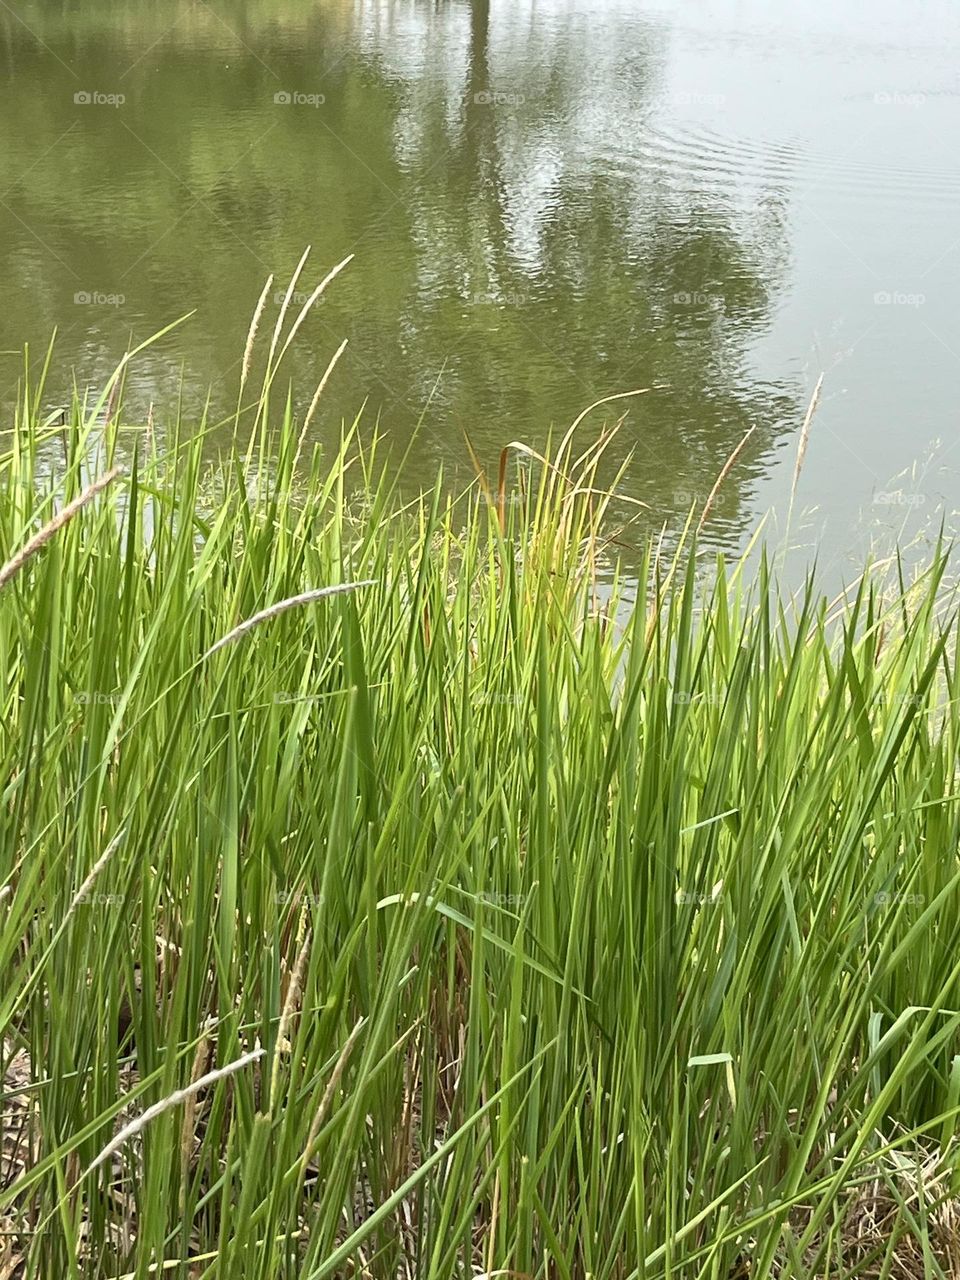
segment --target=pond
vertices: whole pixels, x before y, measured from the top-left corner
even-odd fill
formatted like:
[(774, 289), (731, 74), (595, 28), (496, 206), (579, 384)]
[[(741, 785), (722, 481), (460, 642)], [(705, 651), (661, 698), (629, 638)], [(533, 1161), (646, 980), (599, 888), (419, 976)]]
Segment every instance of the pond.
[(66, 371), (99, 388), (124, 350), (188, 311), (193, 317), (138, 358), (129, 383), (130, 410), (169, 423), (179, 394), (192, 421), (210, 394), (213, 418), (234, 408), (248, 320), (271, 273), (263, 329), (275, 324), (280, 293), (307, 244), (313, 247), (294, 302), (348, 253), (355, 256), (299, 332), (288, 374), (302, 412), (339, 341), (349, 339), (314, 423), (318, 439), (332, 441), (361, 408), (419, 480), (436, 472), (467, 483), (471, 448), (491, 472), (510, 440), (538, 446), (599, 397), (646, 387), (647, 395), (595, 410), (581, 429), (586, 441), (625, 413), (609, 465), (630, 459), (623, 487), (647, 505), (650, 525), (673, 527), (705, 494), (748, 430), (753, 429), (715, 504), (708, 531), (715, 544), (738, 547), (766, 510), (789, 504), (800, 428), (819, 375), (825, 375), (796, 497), (805, 538), (840, 565), (881, 528), (926, 526), (952, 514), (957, 495), (960, 292), (960, 11), (953, 0), (811, 0), (799, 7), (752, 0), (447, 0), (67, 2), (8, 0), (0, 6), (0, 403), (12, 402), (26, 344), (37, 368), (53, 329), (59, 330), (50, 402), (69, 393)]

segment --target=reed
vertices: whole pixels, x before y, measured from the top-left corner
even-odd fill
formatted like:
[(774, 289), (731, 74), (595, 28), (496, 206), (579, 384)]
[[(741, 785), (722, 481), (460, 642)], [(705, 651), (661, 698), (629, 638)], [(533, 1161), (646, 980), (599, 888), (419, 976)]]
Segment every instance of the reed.
[(510, 1275), (575, 1278), (894, 1275), (955, 1273), (960, 1089), (960, 814), (957, 609), (942, 548), (913, 583), (867, 568), (855, 591), (830, 604), (811, 580), (797, 598), (781, 593), (764, 562), (753, 580), (720, 557), (707, 573), (692, 541), (666, 560), (651, 549), (630, 583), (605, 556), (610, 507), (598, 494), (596, 437), (525, 457), (522, 484), (505, 458), (496, 502), (477, 489), (455, 500), (437, 483), (402, 510), (372, 448), (349, 430), (334, 457), (315, 453), (294, 470), (300, 426), (285, 409), (270, 444), (210, 459), (203, 439), (138, 457), (93, 501), (66, 506), (118, 453), (123, 402), (101, 436), (75, 405), (58, 480), (49, 472), (49, 433), (23, 419), (0, 471), (7, 496), (36, 485), (37, 501), (0, 501), (0, 544), (14, 556), (62, 509), (72, 512), (0, 592), (3, 803), (0, 807), (0, 1011), (4, 1065), (3, 1261), (28, 1275), (283, 1278)]

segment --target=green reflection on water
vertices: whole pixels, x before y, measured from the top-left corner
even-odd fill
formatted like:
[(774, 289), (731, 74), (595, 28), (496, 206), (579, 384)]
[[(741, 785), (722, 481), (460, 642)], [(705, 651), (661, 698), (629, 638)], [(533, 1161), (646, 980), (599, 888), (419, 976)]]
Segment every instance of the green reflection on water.
[[(194, 307), (196, 318), (139, 361), (128, 388), (134, 413), (153, 401), (161, 424), (183, 378), (188, 408), (201, 405), (211, 384), (215, 412), (233, 407), (247, 322), (266, 276), (276, 274), (263, 325), (277, 316), (277, 296), (307, 243), (314, 249), (298, 294), (305, 296), (330, 265), (352, 251), (357, 258), (302, 329), (290, 374), (302, 407), (342, 336), (350, 341), (316, 423), (317, 435), (331, 440), (361, 406), (401, 446), (431, 400), (411, 455), (412, 473), (422, 479), (441, 461), (452, 476), (470, 476), (465, 433), (491, 470), (503, 445), (517, 437), (536, 445), (598, 397), (644, 385), (657, 390), (629, 405), (610, 465), (634, 450), (628, 485), (657, 524), (704, 496), (748, 426), (757, 429), (717, 508), (717, 537), (734, 538), (746, 518), (741, 500), (780, 436), (802, 417), (795, 390), (761, 384), (749, 370), (750, 345), (767, 324), (784, 277), (786, 254), (776, 188), (762, 207), (738, 208), (726, 186), (677, 189), (641, 157), (648, 120), (660, 109), (660, 70), (670, 32), (636, 6), (622, 6), (600, 25), (575, 4), (530, 24), (522, 41), (496, 45), (488, 0), (440, 5), (165, 4), (92, 3), (79, 7), (32, 2), (0, 15), (0, 174), (0, 278), (4, 283), (0, 349), (29, 340), (37, 354), (56, 325), (61, 362), (100, 385), (126, 346)], [(18, 362), (5, 356), (0, 392), (10, 396)]]

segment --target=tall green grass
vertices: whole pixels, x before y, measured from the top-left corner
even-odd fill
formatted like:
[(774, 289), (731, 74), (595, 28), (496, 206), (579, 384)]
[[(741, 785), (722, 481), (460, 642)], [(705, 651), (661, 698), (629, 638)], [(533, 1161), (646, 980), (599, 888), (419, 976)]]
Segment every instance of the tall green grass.
[[(8, 560), (127, 450), (127, 470), (25, 558), (0, 591), (0, 956), (6, 1158), (1, 1203), (6, 1258), (31, 1276), (283, 1278), (511, 1275), (553, 1279), (835, 1275), (950, 1274), (960, 1091), (960, 930), (957, 612), (941, 553), (912, 586), (870, 572), (842, 601), (782, 593), (765, 566), (748, 582), (738, 564), (704, 568), (691, 544), (664, 561), (650, 548), (636, 581), (602, 570), (609, 510), (596, 478), (603, 438), (586, 449), (570, 435), (544, 461), (529, 453), (457, 500), (438, 482), (404, 504), (355, 431), (334, 457), (305, 451), (289, 409), (273, 413), (266, 393), (236, 451), (211, 461), (200, 437), (159, 446), (78, 405), (65, 428), (43, 427), (38, 400), (27, 394), (0, 468), (0, 558)], [(218, 647), (243, 621), (304, 592), (342, 584), (350, 589), (269, 615)]]

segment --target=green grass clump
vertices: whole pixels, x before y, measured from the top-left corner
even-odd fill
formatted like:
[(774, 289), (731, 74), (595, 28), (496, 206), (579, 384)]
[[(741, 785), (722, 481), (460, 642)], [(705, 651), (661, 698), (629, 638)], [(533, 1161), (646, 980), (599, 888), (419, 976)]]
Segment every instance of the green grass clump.
[[(650, 550), (636, 581), (599, 574), (608, 509), (596, 479), (599, 446), (575, 459), (570, 438), (499, 488), (450, 498), (438, 482), (405, 506), (352, 432), (337, 457), (304, 459), (289, 409), (271, 432), (263, 399), (249, 447), (210, 463), (200, 440), (138, 449), (118, 476), (10, 567), (0, 593), (0, 990), (4, 1083), (3, 1251), (30, 1276), (281, 1278), (515, 1275), (546, 1279), (951, 1274), (960, 1082), (960, 920), (957, 611), (940, 555), (912, 586), (870, 574), (832, 606), (809, 586), (787, 599), (763, 566), (749, 586), (739, 565), (703, 570), (691, 546), (660, 562)], [(44, 429), (27, 401), (0, 467), (0, 558), (9, 561), (117, 460), (128, 434), (77, 407), (67, 427)], [(342, 584), (351, 589), (274, 611), (219, 645), (246, 620), (302, 593)]]

